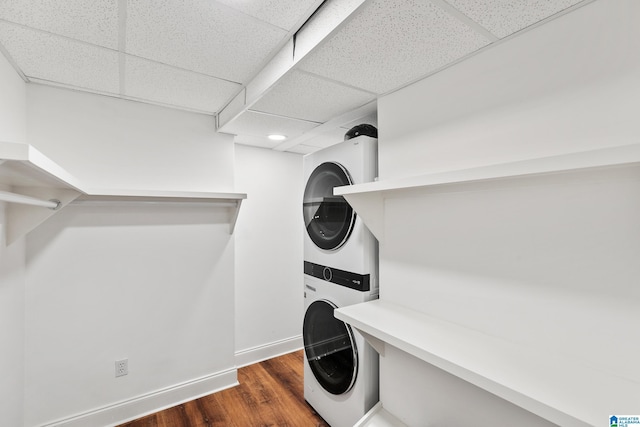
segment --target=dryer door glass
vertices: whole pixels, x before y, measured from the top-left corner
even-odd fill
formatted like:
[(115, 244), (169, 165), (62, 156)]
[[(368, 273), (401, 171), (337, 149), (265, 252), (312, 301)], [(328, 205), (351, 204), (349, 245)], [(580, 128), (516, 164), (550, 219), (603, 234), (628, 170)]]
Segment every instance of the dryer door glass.
[(330, 250), (336, 250), (345, 243), (352, 231), (355, 220), (355, 212), (342, 196), (333, 196), (333, 187), (351, 185), (352, 183), (347, 171), (339, 163), (327, 162), (318, 166), (312, 173), (308, 179), (304, 194), (303, 205), (303, 215), (307, 232), (312, 241), (321, 249)]
[(350, 390), (354, 383), (357, 375), (358, 363), (357, 351), (352, 330), (348, 325), (338, 320), (332, 315), (336, 306), (328, 301), (320, 300), (312, 303), (306, 311), (303, 326), (303, 338), (306, 357), (312, 372), (321, 386), (330, 393), (337, 395), (345, 393)]

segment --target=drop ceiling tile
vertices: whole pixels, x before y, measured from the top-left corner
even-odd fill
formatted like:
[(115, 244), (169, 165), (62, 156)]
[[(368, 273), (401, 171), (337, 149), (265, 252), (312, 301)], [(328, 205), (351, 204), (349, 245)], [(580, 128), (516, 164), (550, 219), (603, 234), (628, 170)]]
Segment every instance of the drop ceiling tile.
[(268, 56), (284, 38), (287, 32), (280, 28), (268, 24), (211, 0), (165, 0), (149, 1), (127, 0), (126, 52), (138, 56), (235, 82), (245, 82), (262, 64)]
[(219, 111), (240, 88), (239, 84), (234, 83), (197, 73), (187, 71), (155, 62), (127, 55), (125, 59), (125, 95), (155, 102), (211, 113)]
[(301, 69), (379, 94), (383, 94), (415, 80), (488, 44), (488, 40), (468, 26), (429, 1), (417, 0), (394, 1), (372, 0), (360, 9), (354, 17), (328, 41), (301, 61)]
[(583, 0), (447, 0), (447, 2), (499, 38), (503, 38), (578, 3)]
[(84, 89), (117, 94), (119, 89), (118, 52), (66, 38), (0, 21), (0, 42), (5, 48), (25, 75), (44, 81), (49, 81)]
[(295, 1), (285, 0), (267, 0), (257, 1), (235, 0), (216, 0), (219, 2), (253, 17), (279, 27), (288, 31), (292, 30), (295, 25), (301, 20), (309, 16), (323, 0), (299, 0)]
[(322, 5), (320, 10), (307, 21), (297, 34), (296, 39), (296, 47), (295, 52), (296, 56), (296, 60), (309, 52), (334, 30), (338, 26), (354, 12), (365, 0), (328, 0)]
[(374, 94), (333, 82), (317, 76), (295, 70), (286, 74), (267, 94), (251, 107), (253, 110), (311, 121), (324, 122), (340, 114), (361, 106), (375, 99)]
[(289, 138), (294, 138), (311, 129), (317, 126), (318, 123), (303, 121), (265, 114), (249, 110), (247, 110), (235, 119), (225, 125), (221, 130), (223, 132), (238, 135), (247, 135), (251, 136), (264, 137), (270, 134), (281, 134), (285, 135)]
[(0, 18), (9, 21), (67, 37), (110, 48), (117, 49), (118, 43), (118, 2), (114, 0), (95, 0), (89, 1), (81, 0), (35, 1), (31, 0), (1, 0), (0, 5)]

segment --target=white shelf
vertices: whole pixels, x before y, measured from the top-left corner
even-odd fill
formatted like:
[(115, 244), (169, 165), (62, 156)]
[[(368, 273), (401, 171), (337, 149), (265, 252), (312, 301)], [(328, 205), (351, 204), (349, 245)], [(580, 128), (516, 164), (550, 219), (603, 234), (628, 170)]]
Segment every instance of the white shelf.
[(523, 177), (530, 177), (571, 172), (631, 164), (640, 162), (640, 144), (634, 144), (552, 156), (472, 168), (410, 177), (406, 177), (334, 188), (334, 194), (343, 196), (362, 218), (369, 228), (380, 241), (384, 241), (383, 228), (383, 211), (385, 198), (403, 191), (422, 190), (436, 187), (485, 182)]
[(190, 201), (197, 202), (228, 202), (246, 199), (246, 194), (242, 193), (197, 192), (179, 191), (136, 190), (122, 189), (123, 190), (113, 189), (88, 189), (83, 192), (85, 198), (104, 199), (108, 198), (135, 199), (152, 199), (158, 201), (171, 201), (186, 202)]
[(337, 309), (334, 316), (360, 331), (383, 356), (385, 345), (391, 345), (422, 360), (561, 426), (578, 426), (601, 425), (604, 419), (602, 415), (616, 412), (616, 408), (636, 408), (640, 399), (640, 384), (632, 378), (626, 378), (609, 373), (583, 362), (580, 358), (567, 356), (542, 346), (519, 344), (514, 340), (493, 336), (381, 300), (377, 300)]
[[(224, 193), (144, 190), (88, 189), (76, 178), (32, 146), (25, 144), (5, 142), (0, 141), (0, 190), (12, 192), (27, 199), (40, 199), (46, 201), (54, 199), (60, 202), (58, 209), (63, 207), (75, 200), (109, 203), (119, 202), (140, 203), (205, 203), (230, 208), (230, 233), (233, 233), (242, 200), (246, 198), (245, 193)], [(55, 213), (54, 210), (10, 201), (7, 216), (7, 243), (10, 243), (31, 230)]]
[(0, 142), (0, 184), (12, 186), (29, 187), (61, 188), (72, 189), (79, 191), (80, 185), (78, 180), (57, 164), (45, 156), (32, 146), (27, 144), (23, 144), (4, 142)]

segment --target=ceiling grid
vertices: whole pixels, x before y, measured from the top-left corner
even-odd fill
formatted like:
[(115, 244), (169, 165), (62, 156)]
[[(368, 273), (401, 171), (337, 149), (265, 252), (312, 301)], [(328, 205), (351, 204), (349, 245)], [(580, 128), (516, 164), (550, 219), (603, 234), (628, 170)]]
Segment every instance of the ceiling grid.
[[(226, 118), (219, 130), (235, 135), (235, 142), (283, 151), (306, 153), (341, 141), (347, 128), (362, 121), (376, 125), (376, 99), (456, 63), (484, 49), (595, 0), (187, 0), (161, 0), (150, 2), (131, 0), (55, 0), (37, 3), (29, 0), (1, 0), (0, 5), (0, 50), (25, 81), (129, 99)], [(289, 138), (283, 142), (268, 141), (267, 133), (282, 133)], [(297, 33), (295, 59), (291, 39)]]

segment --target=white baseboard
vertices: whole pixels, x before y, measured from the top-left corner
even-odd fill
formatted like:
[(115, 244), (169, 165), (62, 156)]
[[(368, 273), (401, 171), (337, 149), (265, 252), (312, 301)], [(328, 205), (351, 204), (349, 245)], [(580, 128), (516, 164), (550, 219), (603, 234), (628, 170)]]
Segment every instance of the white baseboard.
[(107, 406), (43, 425), (40, 427), (75, 427), (98, 426), (112, 427), (180, 404), (225, 389), (238, 385), (237, 376), (237, 368), (262, 361), (301, 349), (303, 346), (302, 335), (239, 351), (235, 355), (237, 367), (198, 379), (159, 390)]
[(235, 353), (236, 363), (237, 367), (241, 367), (246, 366), (275, 357), (288, 353), (299, 350), (303, 348), (303, 344), (302, 335), (292, 337), (282, 340), (251, 348), (238, 351)]
[(75, 427), (98, 426), (115, 426), (176, 405), (202, 397), (233, 386), (238, 385), (237, 376), (237, 369), (233, 368), (187, 382), (169, 387), (81, 414), (51, 423), (47, 424), (41, 427)]

